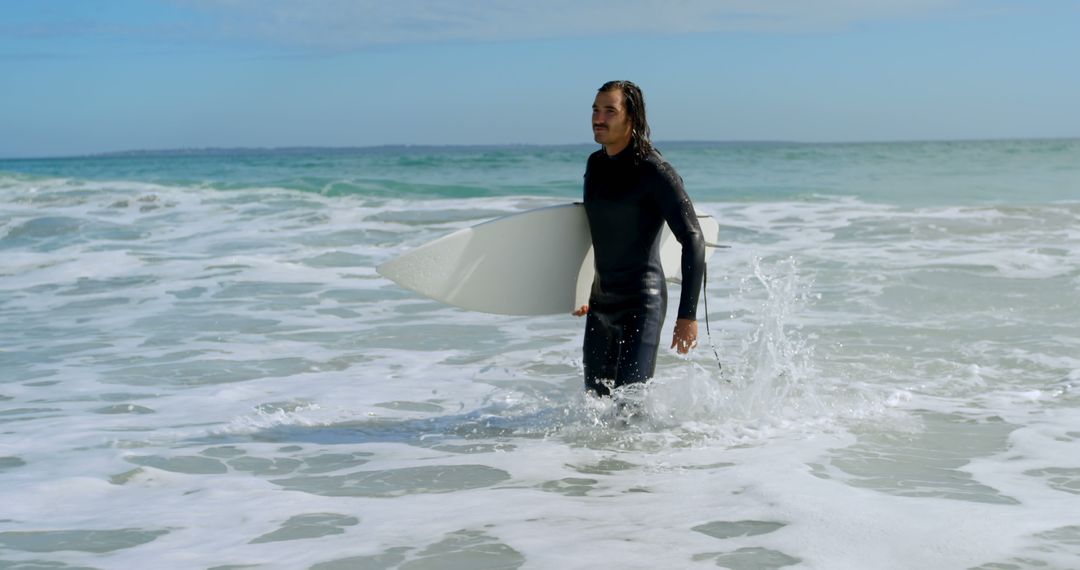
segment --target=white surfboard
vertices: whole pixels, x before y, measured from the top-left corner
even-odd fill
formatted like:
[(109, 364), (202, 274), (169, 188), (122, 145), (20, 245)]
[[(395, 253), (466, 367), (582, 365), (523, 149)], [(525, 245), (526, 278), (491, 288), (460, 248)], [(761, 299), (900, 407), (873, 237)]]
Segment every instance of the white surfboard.
[[(587, 303), (595, 271), (589, 229), (583, 205), (576, 203), (541, 208), (502, 217), (458, 231), (428, 243), (378, 266), (377, 272), (406, 288), (436, 300), (469, 310), (508, 315), (532, 315), (568, 313)], [(677, 280), (680, 275), (681, 246), (665, 224), (660, 250), (662, 267), (669, 280)], [(710, 216), (697, 214), (707, 244), (714, 242), (718, 234), (718, 223)], [(706, 261), (712, 252), (712, 248), (706, 248)]]

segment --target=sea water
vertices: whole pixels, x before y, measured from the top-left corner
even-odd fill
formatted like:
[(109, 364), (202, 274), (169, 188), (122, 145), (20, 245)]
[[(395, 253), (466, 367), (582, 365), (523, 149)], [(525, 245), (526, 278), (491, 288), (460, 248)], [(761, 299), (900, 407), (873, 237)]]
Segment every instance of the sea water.
[(701, 346), (687, 358), (662, 348), (655, 380), (603, 400), (584, 395), (580, 349), (583, 321), (568, 315), (509, 317), (466, 312), (422, 298), (378, 276), (373, 267), (428, 240), (500, 215), (579, 199), (584, 160), (593, 147), (398, 148), (159, 153), (0, 162), (0, 567), (31, 569), (229, 568), (398, 569), (564, 568), (1069, 569), (1080, 563), (1080, 140), (862, 144), (660, 144), (700, 210), (720, 220), (722, 249), (712, 257), (700, 319)]

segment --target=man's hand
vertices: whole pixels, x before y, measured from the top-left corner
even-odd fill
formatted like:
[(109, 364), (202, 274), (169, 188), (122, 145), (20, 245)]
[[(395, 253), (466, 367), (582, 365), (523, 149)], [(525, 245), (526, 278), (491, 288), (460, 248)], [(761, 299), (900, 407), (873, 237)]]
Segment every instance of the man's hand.
[(697, 321), (689, 319), (678, 319), (676, 322), (671, 348), (676, 348), (679, 354), (686, 354), (693, 348), (697, 346)]
[(588, 305), (583, 305), (572, 313), (573, 316), (580, 317), (585, 315), (588, 313), (589, 307)]

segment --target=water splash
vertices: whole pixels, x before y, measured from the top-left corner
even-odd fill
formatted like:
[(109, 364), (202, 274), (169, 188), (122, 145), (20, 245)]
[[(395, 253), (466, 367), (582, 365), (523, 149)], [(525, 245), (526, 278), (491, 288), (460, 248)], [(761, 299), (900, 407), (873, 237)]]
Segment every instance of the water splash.
[(757, 299), (756, 327), (740, 341), (740, 348), (732, 362), (730, 380), (739, 393), (737, 413), (746, 418), (784, 416), (808, 407), (817, 410), (821, 408), (813, 383), (816, 378), (813, 347), (793, 319), (811, 302), (812, 279), (800, 276), (796, 259), (790, 257), (767, 266), (760, 258), (753, 259), (751, 264), (752, 274), (744, 279), (739, 289), (739, 297)]
[[(745, 276), (725, 303), (738, 308), (718, 352), (723, 355), (723, 371), (690, 360), (672, 373), (663, 373), (646, 385), (624, 387), (615, 393), (608, 408), (594, 406), (593, 421), (599, 425), (628, 425), (631, 431), (661, 435), (675, 445), (696, 445), (703, 442), (735, 444), (758, 442), (780, 431), (821, 429), (844, 417), (865, 415), (869, 402), (857, 393), (838, 389), (838, 379), (824, 377), (816, 365), (813, 336), (803, 330), (804, 316), (817, 297), (813, 290), (813, 279), (801, 273), (797, 259), (790, 257), (770, 262), (757, 257), (750, 260)], [(627, 409), (641, 410), (627, 421), (618, 412)]]
[[(725, 302), (741, 309), (719, 351), (724, 356), (723, 371), (692, 359), (662, 366), (658, 377), (646, 384), (633, 384), (616, 389), (611, 398), (584, 397), (561, 406), (561, 412), (547, 417), (560, 419), (553, 425), (542, 426), (547, 435), (588, 446), (642, 449), (707, 444), (741, 444), (759, 441), (781, 431), (816, 429), (843, 414), (844, 407), (834, 401), (833, 381), (823, 377), (815, 365), (812, 337), (804, 333), (800, 320), (815, 298), (812, 279), (800, 273), (797, 261), (791, 257), (775, 261), (752, 259), (738, 287)], [(514, 414), (512, 407), (503, 412)]]

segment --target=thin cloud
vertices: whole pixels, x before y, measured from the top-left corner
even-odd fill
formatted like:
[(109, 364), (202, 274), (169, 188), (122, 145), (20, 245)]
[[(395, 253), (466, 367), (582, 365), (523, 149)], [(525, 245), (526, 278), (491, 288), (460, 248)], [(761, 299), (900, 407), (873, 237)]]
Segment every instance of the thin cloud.
[(476, 0), (467, 4), (430, 0), (323, 0), (315, 3), (308, 0), (175, 0), (212, 18), (221, 36), (232, 39), (258, 40), (280, 46), (338, 50), (383, 45), (459, 41), (494, 41), (605, 37), (630, 34), (657, 35), (721, 32), (766, 32), (783, 33), (832, 31), (861, 22), (937, 15), (958, 5), (964, 0), (819, 0), (812, 2), (789, 0), (633, 0), (617, 3), (582, 0), (556, 0), (525, 2), (498, 0)]
[(69, 54), (50, 52), (37, 52), (33, 53), (0, 53), (0, 61), (11, 62), (29, 62), (72, 59), (74, 58)]

